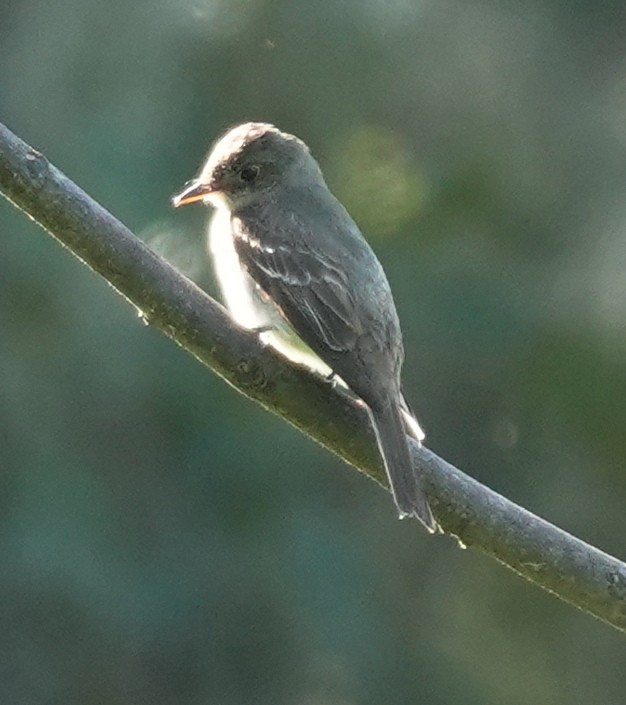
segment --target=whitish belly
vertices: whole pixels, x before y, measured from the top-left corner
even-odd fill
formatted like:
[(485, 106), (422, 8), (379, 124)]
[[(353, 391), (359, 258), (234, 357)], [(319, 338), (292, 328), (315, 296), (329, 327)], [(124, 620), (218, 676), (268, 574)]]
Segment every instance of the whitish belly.
[(271, 328), (260, 334), (263, 342), (270, 345), (295, 363), (304, 365), (325, 376), (329, 376), (333, 372), (297, 335), (291, 326), (286, 322), (273, 304), (262, 296), (256, 284), (242, 267), (235, 249), (231, 232), (229, 212), (223, 208), (217, 208), (210, 222), (208, 244), (223, 301), (235, 320), (244, 327), (251, 329)]

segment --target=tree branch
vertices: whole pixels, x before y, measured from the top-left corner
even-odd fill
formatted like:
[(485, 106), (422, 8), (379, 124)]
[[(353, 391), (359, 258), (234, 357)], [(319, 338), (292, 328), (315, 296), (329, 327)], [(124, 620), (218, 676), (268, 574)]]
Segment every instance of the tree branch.
[[(385, 485), (384, 474), (364, 408), (306, 370), (291, 365), (260, 343), (257, 335), (237, 326), (222, 307), (143, 244), (129, 230), (39, 154), (0, 124), (0, 188), (6, 197), (91, 268), (102, 275), (154, 325), (248, 397), (259, 402), (380, 483)], [(430, 451), (413, 445), (412, 454), (416, 470), (424, 475), (427, 492), (434, 514), (444, 530), (458, 537), (462, 544), (477, 548), (558, 597), (598, 617), (618, 629), (626, 632), (626, 565), (539, 518), (467, 476)]]

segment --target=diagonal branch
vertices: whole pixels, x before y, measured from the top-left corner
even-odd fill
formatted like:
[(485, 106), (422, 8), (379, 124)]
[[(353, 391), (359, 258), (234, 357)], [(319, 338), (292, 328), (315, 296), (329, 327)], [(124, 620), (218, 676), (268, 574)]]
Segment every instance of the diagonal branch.
[[(325, 381), (287, 362), (260, 343), (257, 335), (238, 327), (220, 305), (155, 254), (116, 219), (34, 150), (0, 124), (0, 189), (8, 199), (106, 280), (142, 312), (145, 319), (203, 362), (241, 392), (271, 410), (380, 483), (386, 483), (365, 412), (357, 403), (333, 389)], [(436, 518), (446, 532), (456, 535), (463, 544), (479, 549), (553, 594), (626, 632), (626, 564), (572, 536), (518, 506), (469, 477), (427, 449), (412, 446), (413, 465), (425, 476), (427, 493)]]

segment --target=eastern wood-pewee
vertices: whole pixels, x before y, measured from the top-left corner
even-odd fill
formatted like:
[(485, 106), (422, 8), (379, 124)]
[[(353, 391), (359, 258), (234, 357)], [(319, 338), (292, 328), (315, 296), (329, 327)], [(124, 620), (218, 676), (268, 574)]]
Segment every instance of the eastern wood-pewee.
[(432, 532), (437, 527), (422, 489), (421, 478), (413, 471), (406, 431), (419, 442), (425, 437), (402, 396), (400, 375), (404, 354), (401, 330), (390, 287), (381, 265), (349, 214), (328, 189), (319, 166), (303, 141), (266, 123), (245, 123), (230, 130), (214, 145), (198, 177), (187, 184), (173, 200), (175, 207), (202, 200), (216, 208), (210, 229), (210, 248), (224, 299), (234, 318), (245, 327), (259, 330), (267, 342), (291, 359), (323, 372), (337, 375), (368, 407), (393, 494), (401, 516), (415, 516)]

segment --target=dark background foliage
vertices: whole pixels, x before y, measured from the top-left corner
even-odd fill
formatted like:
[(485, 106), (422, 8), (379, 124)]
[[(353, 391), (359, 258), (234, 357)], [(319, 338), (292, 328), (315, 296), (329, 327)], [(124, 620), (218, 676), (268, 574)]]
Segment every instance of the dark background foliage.
[[(203, 252), (204, 209), (171, 210), (167, 199), (194, 173), (215, 135), (242, 119), (270, 120), (308, 141), (334, 189), (352, 212), (382, 259), (394, 289), (406, 339), (406, 388), (435, 451), (500, 492), (623, 559), (626, 530), (626, 197), (626, 4), (618, 2), (455, 0), (430, 1), (127, 0), (21, 0), (0, 6), (0, 117), (178, 267), (214, 292)], [(398, 522), (389, 496), (284, 424), (242, 398), (148, 326), (106, 285), (3, 201), (0, 206), (0, 684), (3, 702), (128, 705), (287, 703), (298, 705), (604, 703), (624, 703), (626, 660), (623, 636), (518, 579), (497, 564), (444, 538), (428, 539), (416, 523)]]

